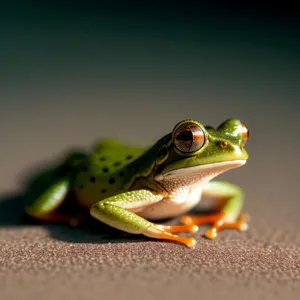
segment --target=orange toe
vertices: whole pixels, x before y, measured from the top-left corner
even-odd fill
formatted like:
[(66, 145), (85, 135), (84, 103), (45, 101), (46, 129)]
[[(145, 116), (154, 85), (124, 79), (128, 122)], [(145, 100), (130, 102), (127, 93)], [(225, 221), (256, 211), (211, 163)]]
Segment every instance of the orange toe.
[(176, 233), (185, 232), (194, 233), (198, 231), (199, 227), (196, 225), (162, 225), (158, 224), (156, 225), (155, 225), (157, 229), (170, 233)]
[(212, 239), (216, 238), (217, 236), (217, 232), (218, 232), (217, 228), (213, 227), (211, 228), (207, 231), (205, 235), (206, 235), (207, 238)]
[(246, 231), (248, 228), (247, 219), (248, 221), (248, 215), (244, 213), (241, 213), (241, 214), (237, 221), (232, 222), (228, 222), (228, 220), (224, 214), (220, 213), (215, 213), (217, 214), (213, 214), (205, 216), (185, 216), (181, 217), (180, 221), (187, 226), (197, 225), (212, 224), (212, 226), (206, 233), (206, 237), (210, 239), (213, 239), (217, 237), (219, 231), (223, 229), (231, 228), (232, 229), (236, 229), (240, 231)]
[(186, 225), (192, 225), (190, 224), (197, 225), (201, 225), (214, 223), (224, 219), (224, 214), (220, 213), (218, 213), (216, 214), (207, 215), (201, 216), (187, 216), (189, 215), (183, 216), (181, 217), (180, 222)]
[(196, 245), (196, 241), (194, 238), (186, 237), (182, 237), (173, 234), (162, 229), (166, 226), (164, 225), (160, 225), (152, 224), (154, 225), (150, 227), (147, 229), (148, 230), (142, 233), (145, 234), (145, 235), (153, 238), (169, 240), (178, 242), (184, 244), (188, 247), (190, 248), (194, 248)]

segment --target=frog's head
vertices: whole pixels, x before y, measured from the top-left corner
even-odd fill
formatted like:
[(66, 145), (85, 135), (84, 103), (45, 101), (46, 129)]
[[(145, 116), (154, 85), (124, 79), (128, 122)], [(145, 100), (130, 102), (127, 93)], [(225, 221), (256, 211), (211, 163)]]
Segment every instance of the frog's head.
[(158, 149), (156, 161), (156, 167), (154, 171), (154, 179), (160, 182), (164, 185), (171, 182), (188, 182), (192, 184), (204, 183), (208, 181), (219, 174), (230, 169), (245, 165), (248, 155), (244, 147), (249, 136), (249, 132), (243, 123), (236, 119), (229, 119), (220, 125), (218, 128), (206, 127), (194, 120), (186, 120), (182, 121), (175, 126), (171, 134), (167, 135), (164, 143)]

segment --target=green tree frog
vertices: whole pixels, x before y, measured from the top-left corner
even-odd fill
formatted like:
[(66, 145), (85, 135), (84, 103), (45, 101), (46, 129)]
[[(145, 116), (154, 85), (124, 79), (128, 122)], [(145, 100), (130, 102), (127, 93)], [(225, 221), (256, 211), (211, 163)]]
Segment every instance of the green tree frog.
[[(197, 121), (188, 119), (180, 122), (175, 126), (172, 132), (164, 136), (149, 148), (141, 147), (132, 147), (118, 141), (107, 139), (99, 140), (89, 153), (78, 151), (71, 152), (60, 162), (54, 166), (41, 172), (31, 181), (25, 194), (26, 203), (25, 210), (28, 215), (43, 221), (56, 222), (67, 222), (74, 225), (81, 220), (82, 215), (89, 215), (102, 222), (117, 229), (133, 234), (141, 234), (152, 238), (176, 241), (192, 248), (196, 246), (196, 240), (191, 237), (184, 237), (175, 234), (182, 232), (196, 232), (200, 224), (212, 224), (205, 235), (211, 239), (215, 238), (220, 230), (226, 228), (232, 228), (242, 231), (247, 229), (246, 215), (242, 213), (243, 193), (239, 187), (225, 182), (211, 181), (216, 176), (230, 169), (242, 166), (246, 163), (248, 155), (244, 147), (249, 135), (247, 128), (238, 119), (229, 119), (216, 128), (204, 126)], [(218, 211), (207, 215), (185, 215), (200, 202), (201, 197), (209, 197), (215, 199), (218, 204)], [(74, 196), (71, 203), (80, 207), (80, 212), (72, 215), (59, 212), (59, 208), (70, 194)], [(165, 225), (157, 223), (159, 220), (181, 216), (179, 225)]]

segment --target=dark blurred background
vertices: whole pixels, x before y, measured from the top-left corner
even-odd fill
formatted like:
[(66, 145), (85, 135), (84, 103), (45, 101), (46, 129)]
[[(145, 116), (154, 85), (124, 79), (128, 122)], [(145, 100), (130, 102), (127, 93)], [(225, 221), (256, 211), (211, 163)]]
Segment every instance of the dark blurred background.
[[(73, 145), (89, 145), (98, 137), (113, 136), (134, 142), (150, 143), (171, 130), (180, 119), (194, 118), (206, 124), (216, 125), (229, 117), (239, 118), (250, 128), (251, 136), (248, 146), (251, 157), (248, 169), (237, 174), (261, 174), (257, 181), (264, 181), (273, 169), (263, 167), (267, 163), (273, 168), (293, 169), (295, 161), (282, 161), (282, 155), (297, 158), (296, 142), (299, 114), (299, 78), (300, 73), (299, 16), (295, 1), (285, 1), (280, 4), (257, 1), (199, 1), (146, 1), (140, 2), (101, 1), (44, 1), (2, 1), (0, 12), (0, 34), (1, 38), (0, 57), (0, 133), (2, 140), (0, 153), (2, 170), (0, 187), (2, 191), (18, 188), (17, 178), (20, 172), (38, 161), (51, 158)], [(248, 185), (257, 186), (254, 177)]]

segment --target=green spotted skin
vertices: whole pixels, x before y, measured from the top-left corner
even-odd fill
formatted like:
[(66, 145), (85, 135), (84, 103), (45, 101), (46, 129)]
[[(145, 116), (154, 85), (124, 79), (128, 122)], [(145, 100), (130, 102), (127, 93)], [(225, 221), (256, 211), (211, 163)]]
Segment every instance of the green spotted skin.
[(101, 200), (114, 195), (127, 191), (131, 184), (131, 182), (128, 177), (130, 176), (131, 170), (130, 166), (133, 161), (143, 153), (146, 149), (145, 147), (139, 148), (130, 147), (120, 142), (109, 140), (103, 140), (98, 143), (93, 150), (93, 152), (85, 158), (75, 171), (75, 176), (73, 186), (78, 203), (84, 208), (89, 209), (92, 205)]

